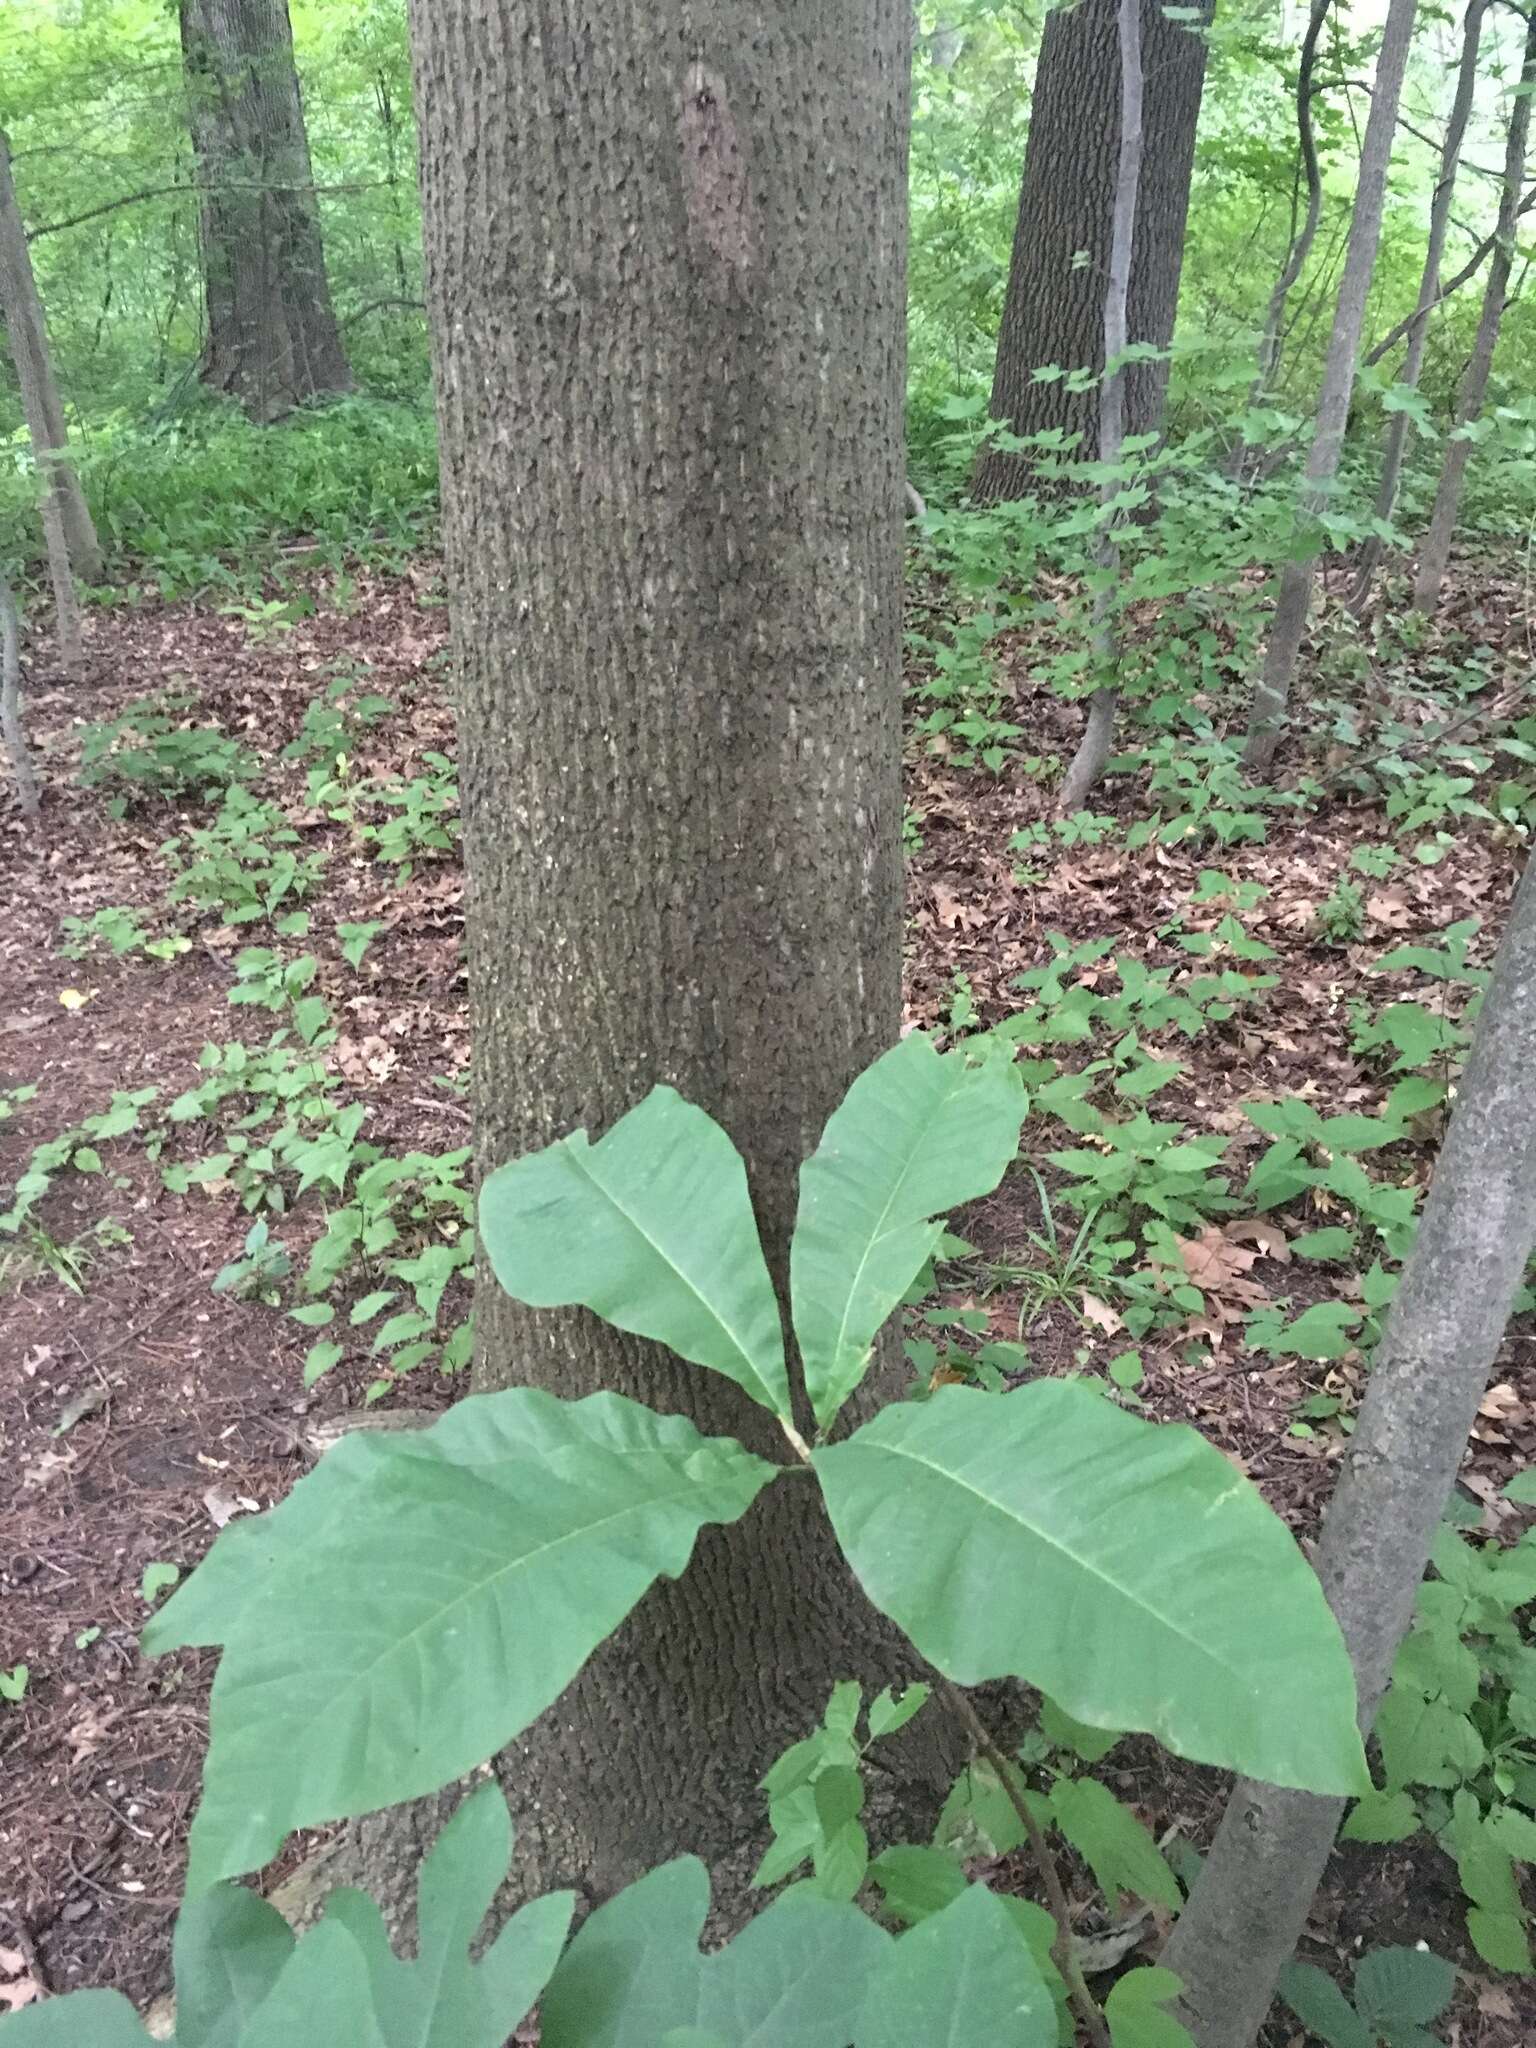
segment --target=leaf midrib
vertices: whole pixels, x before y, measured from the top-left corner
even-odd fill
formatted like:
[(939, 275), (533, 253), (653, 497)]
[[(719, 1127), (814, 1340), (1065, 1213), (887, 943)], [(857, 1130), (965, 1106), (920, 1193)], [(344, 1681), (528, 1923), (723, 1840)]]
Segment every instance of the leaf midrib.
[(873, 1232), (867, 1241), (848, 1283), (842, 1316), (826, 1367), (828, 1388), (833, 1384), (832, 1373), (847, 1341), (846, 1334), (854, 1303), (866, 1269), (878, 1244), (895, 1231), (884, 1228), (887, 1218), (911, 1170), (919, 1146), (928, 1133), (941, 1110), (968, 1084), (970, 1077), (968, 1069), (956, 1077), (955, 1082), (933, 1103), (920, 1128), (916, 1131), (899, 1173), (892, 1185)]
[(1168, 1632), (1193, 1650), (1216, 1671), (1233, 1680), (1239, 1676), (1236, 1669), (1146, 1601), (1138, 1598), (1117, 1580), (1044, 1531), (962, 1475), (902, 1445), (869, 1440), (861, 1448), (908, 1460), (968, 1493), (1010, 1523), (1028, 1532), (1043, 1546), (1089, 1574), (1135, 1608), (1155, 1618)]
[[(567, 1156), (572, 1165), (611, 1205), (617, 1213), (676, 1277), (725, 1334), (771, 1412), (782, 1417), (788, 1413), (787, 1399), (781, 1400), (769, 1383), (732, 1323), (701, 1290), (688, 1274), (592, 1169), (590, 1158), (569, 1150)], [(778, 1329), (775, 1364), (784, 1371), (783, 1334)], [(754, 1247), (760, 1254), (760, 1246), (754, 1239)]]

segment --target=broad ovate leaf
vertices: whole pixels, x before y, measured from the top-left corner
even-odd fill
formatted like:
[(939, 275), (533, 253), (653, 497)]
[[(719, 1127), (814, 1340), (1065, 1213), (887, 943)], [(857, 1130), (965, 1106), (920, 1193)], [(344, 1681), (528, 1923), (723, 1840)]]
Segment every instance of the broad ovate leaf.
[(687, 1360), (720, 1371), (781, 1419), (791, 1414), (780, 1314), (761, 1248), (742, 1159), (720, 1125), (669, 1087), (658, 1087), (593, 1145), (584, 1129), (492, 1172), (481, 1191), (478, 1227), (495, 1276), (510, 1295), (537, 1308), (581, 1304), (617, 1327), (661, 1342)]
[(1055, 2005), (1027, 1943), (1006, 1906), (982, 1885), (972, 1885), (896, 1942), (871, 1984), (855, 2037), (857, 2048), (978, 2048), (982, 2042), (1000, 2048), (1055, 2048), (1059, 2037)]
[(213, 1691), (203, 1800), (192, 1830), (190, 1890), (260, 1866), (293, 1828), (357, 1814), (436, 1790), (497, 1751), (557, 1698), (599, 1642), (619, 1624), (658, 1575), (680, 1575), (702, 1525), (736, 1520), (778, 1470), (729, 1439), (705, 1439), (690, 1423), (605, 1392), (571, 1404), (530, 1388), (467, 1398), (425, 1432), (351, 1432), (267, 1515), (230, 1524), (194, 1576), (149, 1623), (143, 1640), (152, 1654), (193, 1643), (225, 1646)]
[(1150, 1731), (1176, 1753), (1286, 1786), (1347, 1795), (1370, 1788), (1356, 1726), (1353, 1677), (1340, 1634), (1310, 1565), (1254, 1487), (1192, 1429), (1143, 1422), (1082, 1384), (1043, 1379), (1004, 1396), (945, 1386), (925, 1402), (890, 1405), (845, 1441), (813, 1453), (837, 1536), (867, 1594), (949, 1678), (966, 1685), (1011, 1675), (1040, 1688), (1088, 1726)]
[(798, 1214), (789, 1257), (793, 1320), (815, 1418), (825, 1429), (863, 1376), (875, 1337), (939, 1241), (944, 1213), (994, 1188), (1015, 1155), (1026, 1102), (1016, 1071), (1008, 1059), (972, 1060), (960, 1049), (941, 1055), (927, 1038), (915, 1032), (878, 1059), (857, 1079), (826, 1125), (820, 1144), (801, 1172)]

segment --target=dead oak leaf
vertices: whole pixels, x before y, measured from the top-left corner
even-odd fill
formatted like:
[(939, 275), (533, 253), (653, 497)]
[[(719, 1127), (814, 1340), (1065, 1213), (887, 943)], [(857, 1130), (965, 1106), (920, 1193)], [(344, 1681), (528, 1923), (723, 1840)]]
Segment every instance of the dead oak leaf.
[(1117, 1313), (1099, 1298), (1085, 1291), (1082, 1296), (1082, 1312), (1084, 1319), (1109, 1335), (1113, 1335), (1124, 1329), (1123, 1321)]

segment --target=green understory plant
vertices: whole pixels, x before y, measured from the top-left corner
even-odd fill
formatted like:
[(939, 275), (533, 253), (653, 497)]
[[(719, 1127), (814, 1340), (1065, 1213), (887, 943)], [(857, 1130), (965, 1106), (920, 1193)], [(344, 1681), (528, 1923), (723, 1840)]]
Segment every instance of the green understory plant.
[[(612, 1392), (569, 1403), (534, 1387), (469, 1397), (427, 1431), (350, 1433), (269, 1513), (233, 1522), (145, 1629), (150, 1652), (220, 1644), (203, 1799), (193, 1826), (184, 1928), (247, 1910), (223, 1886), (276, 1854), (289, 1832), (437, 1790), (482, 1764), (547, 1708), (658, 1575), (682, 1573), (701, 1527), (736, 1521), (768, 1485), (796, 1486), (810, 1515), (824, 1511), (866, 1595), (905, 1633), (949, 1708), (980, 1729), (961, 1688), (1006, 1676), (1037, 1686), (1085, 1729), (1149, 1731), (1177, 1753), (1319, 1791), (1357, 1795), (1368, 1789), (1348, 1658), (1315, 1577), (1283, 1525), (1232, 1466), (1190, 1429), (1145, 1423), (1085, 1384), (1041, 1378), (1004, 1395), (956, 1385), (882, 1407), (841, 1433), (838, 1419), (871, 1368), (879, 1333), (941, 1241), (944, 1212), (995, 1187), (1015, 1152), (1026, 1099), (1006, 1047), (939, 1052), (914, 1033), (856, 1080), (803, 1170), (787, 1287), (799, 1361), (794, 1375), (739, 1156), (718, 1124), (663, 1086), (594, 1143), (583, 1130), (488, 1177), (478, 1220), (492, 1271), (511, 1294), (535, 1307), (578, 1304), (731, 1380), (777, 1420), (788, 1455), (774, 1462)], [(651, 1873), (593, 1914), (555, 1965), (556, 1938), (480, 2032), (400, 2027), (395, 1972), (365, 1902), (336, 1904), (292, 1956), (267, 1920), (254, 2015), (229, 2038), (257, 2043), (265, 2005), (291, 2021), (291, 1968), (317, 2011), (344, 1974), (358, 2012), (345, 2039), (493, 2041), (540, 1991), (545, 2048), (645, 2039), (685, 2048), (731, 2048), (771, 2022), (775, 2043), (880, 2048), (950, 2035), (1058, 2048), (1057, 2004), (1012, 1912), (979, 1884), (897, 1937), (847, 1899), (844, 1865), (778, 1899), (716, 1958), (696, 1953), (709, 1899), (703, 1867), (684, 1859)], [(1119, 2043), (1170, 2041), (1165, 1974), (1116, 1994)], [(86, 1993), (73, 2039), (90, 2048), (138, 2039), (123, 2001)], [(487, 1850), (455, 1941), (432, 1941), (445, 1969), (478, 1919), (498, 1862)], [(231, 2006), (227, 1950), (186, 1963), (213, 2008)], [(1076, 1971), (1065, 1924), (1058, 1945), (1078, 2014), (1102, 2041), (1110, 2030)], [(25, 2012), (0, 2031), (6, 2048), (53, 2039)], [(828, 1813), (856, 1822), (848, 1781), (834, 1779)], [(466, 1810), (500, 1811), (484, 1787)]]
[[(1536, 1969), (1518, 1870), (1536, 1862), (1536, 1655), (1527, 1614), (1536, 1594), (1536, 1528), (1527, 1529), (1510, 1547), (1481, 1541), (1448, 1522), (1433, 1551), (1433, 1575), (1420, 1587), (1413, 1624), (1398, 1654), (1373, 1735), (1379, 1758), (1380, 1788), (1356, 1804), (1342, 1828), (1345, 1838), (1372, 1842), (1399, 1841), (1426, 1829), (1456, 1862), (1466, 1903), (1467, 1933), (1480, 1956), (1495, 1969), (1531, 1975)], [(1536, 1505), (1536, 1487), (1527, 1473), (1510, 1484), (1512, 1498)]]
[(1439, 2036), (1428, 2031), (1450, 2005), (1456, 1986), (1456, 1972), (1449, 1963), (1423, 1948), (1391, 1947), (1367, 1951), (1354, 1966), (1352, 2002), (1327, 1973), (1304, 1961), (1289, 1964), (1280, 1979), (1280, 1996), (1299, 2021), (1328, 2048), (1438, 2048)]
[(217, 728), (189, 722), (197, 700), (186, 692), (167, 691), (130, 703), (112, 719), (84, 725), (79, 779), (84, 787), (109, 790), (113, 815), (122, 816), (131, 803), (152, 799), (163, 801), (220, 794), (252, 772), (255, 765), (246, 749)]

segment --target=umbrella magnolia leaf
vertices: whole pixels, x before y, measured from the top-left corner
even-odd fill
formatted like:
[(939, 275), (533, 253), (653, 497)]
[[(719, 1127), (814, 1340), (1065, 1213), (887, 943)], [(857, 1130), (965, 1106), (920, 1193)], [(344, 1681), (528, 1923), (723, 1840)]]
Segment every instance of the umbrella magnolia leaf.
[(1043, 1379), (1002, 1397), (951, 1385), (924, 1402), (888, 1406), (847, 1440), (813, 1453), (837, 1536), (867, 1594), (949, 1678), (966, 1685), (1011, 1675), (1040, 1688), (1088, 1726), (1151, 1732), (1176, 1753), (1287, 1786), (1343, 1795), (1368, 1789), (1348, 1656), (1317, 1579), (1286, 1529), (1249, 1482), (1193, 1430), (1141, 1421), (1082, 1384)]
[(230, 1524), (195, 1574), (151, 1620), (143, 1640), (153, 1653), (194, 1643), (224, 1645), (210, 1709), (210, 1747), (201, 1806), (192, 1830), (191, 1890), (260, 1866), (293, 1828), (357, 1814), (438, 1789), (493, 1754), (550, 1705), (658, 1575), (680, 1575), (703, 1524), (736, 1520), (778, 1469), (727, 1439), (705, 1439), (690, 1423), (605, 1392), (571, 1404), (536, 1389), (517, 1389), (463, 1400), (427, 1431), (350, 1433), (268, 1514)]
[(478, 1227), (495, 1276), (510, 1295), (535, 1307), (582, 1304), (617, 1327), (661, 1342), (687, 1360), (720, 1371), (781, 1419), (791, 1414), (780, 1314), (758, 1237), (742, 1159), (720, 1125), (669, 1087), (657, 1087), (593, 1145), (584, 1129), (494, 1171), (481, 1190)]
[(854, 1082), (801, 1173), (799, 1205), (790, 1258), (793, 1320), (815, 1418), (825, 1429), (864, 1374), (876, 1334), (908, 1289), (942, 1235), (942, 1214), (994, 1188), (1016, 1153), (1026, 1101), (1014, 1067), (1006, 1059), (971, 1060), (962, 1050), (939, 1054), (924, 1035), (915, 1032), (878, 1059)]

